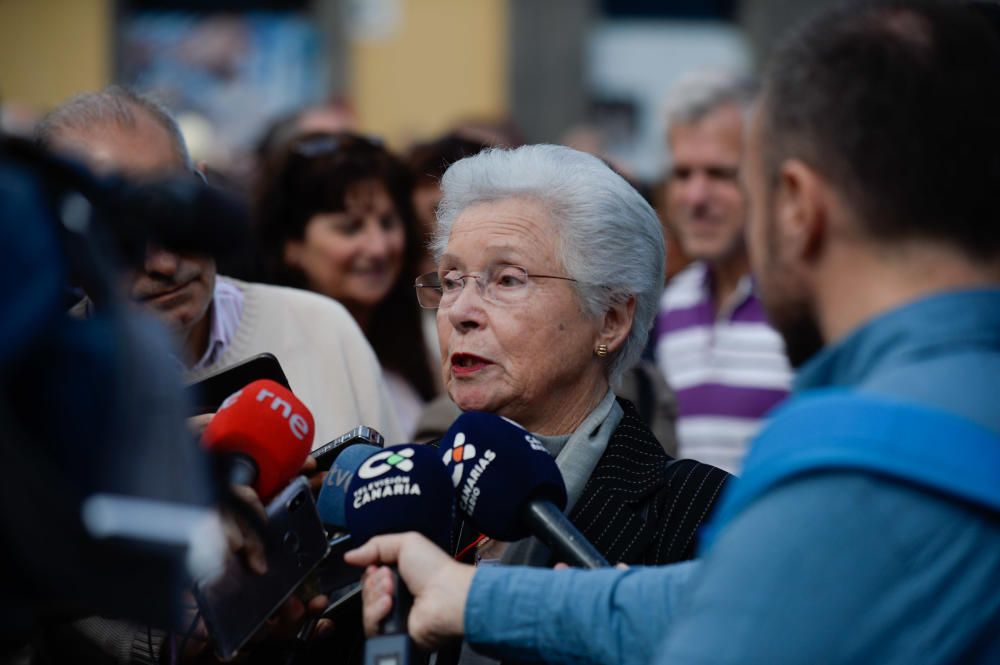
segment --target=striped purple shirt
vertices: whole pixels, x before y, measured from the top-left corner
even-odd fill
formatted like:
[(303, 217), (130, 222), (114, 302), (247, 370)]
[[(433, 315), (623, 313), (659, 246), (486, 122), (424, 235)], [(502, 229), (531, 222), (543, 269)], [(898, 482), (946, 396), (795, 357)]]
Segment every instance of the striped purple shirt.
[(781, 338), (768, 324), (761, 303), (754, 293), (752, 279), (748, 274), (741, 280), (729, 305), (716, 316), (709, 283), (710, 274), (704, 262), (695, 262), (672, 280), (662, 295), (656, 326), (656, 360), (667, 381), (676, 392), (678, 403), (678, 437), (681, 457), (693, 458), (738, 474), (747, 443), (759, 427), (762, 416), (787, 395), (792, 376)]

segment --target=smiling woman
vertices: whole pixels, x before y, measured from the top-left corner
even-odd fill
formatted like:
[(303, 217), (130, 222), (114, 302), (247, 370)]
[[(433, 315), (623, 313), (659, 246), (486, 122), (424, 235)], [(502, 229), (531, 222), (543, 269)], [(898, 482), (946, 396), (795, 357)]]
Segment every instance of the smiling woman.
[(256, 208), (260, 252), (267, 281), (312, 290), (338, 300), (350, 311), (372, 345), (384, 369), (404, 431), (411, 432), (422, 406), (435, 392), (424, 344), (417, 304), (411, 286), (421, 254), (420, 237), (411, 208), (412, 181), (408, 169), (376, 140), (348, 133), (311, 133), (295, 139), (269, 164), (265, 165)]

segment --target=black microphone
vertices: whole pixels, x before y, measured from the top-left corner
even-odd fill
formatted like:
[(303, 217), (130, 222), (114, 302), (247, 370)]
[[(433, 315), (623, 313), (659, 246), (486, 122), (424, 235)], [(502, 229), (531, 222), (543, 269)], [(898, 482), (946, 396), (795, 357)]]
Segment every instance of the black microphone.
[(567, 499), (565, 484), (553, 458), (530, 432), (504, 418), (489, 413), (468, 412), (456, 419), (439, 444), (455, 488), (458, 507), (478, 530), (490, 537), (511, 542), (534, 534), (555, 553), (558, 559), (576, 567), (599, 568), (611, 565), (563, 514)]
[(355, 546), (356, 539), (344, 535), (348, 530), (346, 514), (347, 488), (358, 469), (369, 457), (381, 451), (379, 447), (360, 443), (344, 448), (333, 462), (316, 501), (317, 510), (323, 525), (333, 537), (330, 541), (331, 550), (317, 570), (314, 586), (317, 592), (331, 597), (331, 607), (343, 601), (343, 594), (352, 592), (349, 588), (359, 584), (362, 570), (343, 562), (343, 552)]
[(360, 467), (367, 459), (380, 452), (382, 448), (369, 444), (360, 443), (344, 448), (333, 462), (325, 478), (317, 499), (317, 509), (324, 525), (333, 532), (344, 532), (348, 531), (347, 517), (348, 487)]
[[(438, 458), (438, 451), (429, 446), (417, 444), (403, 444), (388, 448), (368, 458), (358, 469), (348, 488), (345, 505), (348, 530), (359, 545), (375, 535), (417, 530), (443, 548), (448, 546), (453, 518), (454, 493), (447, 471)], [(403, 665), (416, 661), (413, 646), (407, 631), (407, 621), (412, 597), (395, 568), (395, 595), (390, 613), (380, 624), (378, 635), (368, 639), (365, 646), (365, 665)]]

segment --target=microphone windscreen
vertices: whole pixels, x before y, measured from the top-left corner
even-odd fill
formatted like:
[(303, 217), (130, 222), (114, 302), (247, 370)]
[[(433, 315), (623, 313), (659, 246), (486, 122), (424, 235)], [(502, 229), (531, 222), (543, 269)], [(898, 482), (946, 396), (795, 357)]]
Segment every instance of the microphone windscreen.
[(271, 380), (258, 380), (249, 384), (226, 399), (209, 423), (202, 436), (203, 445), (211, 452), (219, 454), (238, 454), (248, 456), (256, 463), (258, 474), (253, 486), (263, 500), (270, 498), (299, 472), (311, 448), (314, 435), (314, 419), (307, 407), (286, 388)]
[(555, 461), (538, 439), (529, 432), (511, 421), (494, 414), (479, 412), (467, 412), (455, 420), (440, 442), (440, 450), (454, 486), (458, 508), (478, 530), (490, 537), (505, 541), (514, 541), (531, 535), (521, 517), (521, 512), (531, 499), (548, 500), (560, 510), (565, 508), (567, 500), (565, 484)]
[(325, 478), (323, 485), (317, 499), (317, 509), (324, 525), (342, 532), (347, 529), (345, 504), (349, 483), (363, 462), (369, 457), (383, 450), (379, 447), (366, 444), (355, 444), (344, 449), (334, 461)]
[(349, 483), (346, 506), (346, 517), (349, 533), (360, 544), (377, 535), (416, 530), (444, 549), (448, 547), (453, 519), (454, 491), (446, 469), (441, 463), (438, 450), (423, 444), (403, 444), (384, 449), (365, 460)]

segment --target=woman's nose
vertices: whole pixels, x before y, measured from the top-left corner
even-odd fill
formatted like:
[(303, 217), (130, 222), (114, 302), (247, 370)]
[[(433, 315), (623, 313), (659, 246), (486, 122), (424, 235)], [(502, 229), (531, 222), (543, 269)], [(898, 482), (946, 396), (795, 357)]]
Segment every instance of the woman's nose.
[(371, 257), (380, 259), (385, 257), (388, 253), (389, 243), (389, 234), (377, 220), (373, 223), (366, 224), (366, 229), (363, 236), (363, 248), (366, 254)]
[(483, 294), (475, 277), (469, 275), (464, 281), (463, 286), (456, 299), (447, 309), (449, 320), (456, 330), (469, 330), (481, 327), (486, 323), (486, 313), (484, 308)]

